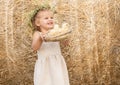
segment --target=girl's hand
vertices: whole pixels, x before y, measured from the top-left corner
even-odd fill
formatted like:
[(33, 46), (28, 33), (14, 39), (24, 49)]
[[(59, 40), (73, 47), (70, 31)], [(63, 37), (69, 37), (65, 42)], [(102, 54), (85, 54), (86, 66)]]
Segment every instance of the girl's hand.
[(69, 45), (69, 41), (70, 40), (66, 39), (62, 41), (63, 46), (65, 47)]

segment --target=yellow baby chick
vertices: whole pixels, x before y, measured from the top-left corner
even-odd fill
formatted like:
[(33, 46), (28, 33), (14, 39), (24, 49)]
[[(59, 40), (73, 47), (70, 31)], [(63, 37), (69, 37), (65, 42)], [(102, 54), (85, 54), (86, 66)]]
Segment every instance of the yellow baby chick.
[(55, 36), (59, 36), (64, 34), (68, 32), (69, 31), (70, 31), (68, 23), (62, 23), (61, 29), (58, 24), (55, 24), (54, 28), (49, 31), (48, 34), (49, 35), (54, 37)]

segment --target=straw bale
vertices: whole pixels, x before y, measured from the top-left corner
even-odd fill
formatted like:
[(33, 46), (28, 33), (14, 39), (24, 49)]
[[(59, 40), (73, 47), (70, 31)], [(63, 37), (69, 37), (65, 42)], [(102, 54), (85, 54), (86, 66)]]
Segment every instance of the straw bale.
[[(118, 0), (47, 0), (52, 4), (56, 4), (56, 8), (57, 14), (55, 14), (55, 22), (60, 25), (65, 21), (66, 22), (70, 24), (71, 28), (73, 31), (71, 35), (67, 40), (61, 41), (61, 45), (62, 53), (64, 57), (67, 64), (68, 70), (69, 71), (70, 83), (72, 85), (120, 85), (120, 1)], [(0, 59), (0, 85), (33, 85), (33, 79), (34, 65), (37, 58), (36, 53), (35, 54), (31, 48), (32, 36), (32, 30), (29, 26), (28, 28), (28, 21), (27, 23), (28, 18), (26, 15), (39, 4), (45, 1), (46, 0), (1, 0), (0, 3)]]

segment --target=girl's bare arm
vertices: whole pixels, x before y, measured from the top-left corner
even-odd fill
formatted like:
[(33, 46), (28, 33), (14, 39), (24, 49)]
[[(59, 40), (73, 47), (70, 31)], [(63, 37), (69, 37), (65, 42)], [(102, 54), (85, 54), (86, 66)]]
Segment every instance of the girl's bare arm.
[(40, 47), (42, 43), (42, 38), (40, 36), (39, 32), (35, 31), (33, 35), (32, 45), (32, 49), (35, 51), (37, 51)]

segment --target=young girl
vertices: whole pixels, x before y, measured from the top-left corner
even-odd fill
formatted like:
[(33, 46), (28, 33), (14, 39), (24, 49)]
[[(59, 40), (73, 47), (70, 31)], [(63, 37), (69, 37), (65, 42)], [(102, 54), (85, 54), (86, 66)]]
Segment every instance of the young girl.
[(35, 30), (34, 31), (33, 36), (32, 47), (34, 51), (37, 51), (38, 59), (36, 61), (34, 72), (34, 85), (69, 85), (69, 82), (68, 73), (65, 61), (62, 55), (61, 54), (60, 46), (58, 41), (53, 41), (55, 42), (51, 41), (44, 41), (44, 34), (45, 34), (54, 27), (54, 16), (53, 12), (52, 12), (50, 7), (49, 6), (47, 7), (43, 7), (42, 9), (42, 7), (38, 10), (36, 12), (31, 19), (32, 24)]

